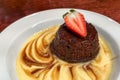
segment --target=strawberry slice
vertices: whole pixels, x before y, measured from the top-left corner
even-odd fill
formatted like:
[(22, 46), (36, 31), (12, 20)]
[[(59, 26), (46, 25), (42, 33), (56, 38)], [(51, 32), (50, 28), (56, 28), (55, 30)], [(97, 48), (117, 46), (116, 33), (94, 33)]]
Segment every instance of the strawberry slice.
[(63, 16), (65, 22), (68, 28), (79, 35), (83, 37), (86, 37), (87, 33), (86, 27), (86, 23), (83, 15), (80, 13), (73, 10), (70, 10), (70, 12), (68, 12), (64, 15)]

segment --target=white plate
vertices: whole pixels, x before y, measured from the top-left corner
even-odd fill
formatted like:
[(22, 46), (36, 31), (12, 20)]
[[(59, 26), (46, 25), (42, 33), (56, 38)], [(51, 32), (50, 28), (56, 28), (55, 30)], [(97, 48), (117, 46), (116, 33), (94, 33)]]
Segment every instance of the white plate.
[[(53, 10), (49, 10), (36, 13), (33, 14), (25, 17), (15, 22), (5, 29), (0, 35), (0, 80), (18, 80), (17, 77), (15, 65), (16, 64), (16, 60), (19, 50), (24, 42), (25, 42), (27, 38), (31, 36), (32, 34), (50, 26), (58, 24), (62, 24), (63, 22), (62, 15), (67, 11), (69, 11), (69, 9), (51, 9)], [(110, 80), (120, 80), (120, 57), (119, 59), (120, 51), (120, 24), (119, 24), (111, 19), (100, 14), (84, 10), (75, 9), (78, 11), (79, 11), (84, 14), (86, 21), (87, 21), (93, 24), (97, 29), (100, 34), (107, 40), (110, 45), (115, 56), (117, 56), (119, 57), (114, 60), (114, 64), (112, 73), (111, 78)]]

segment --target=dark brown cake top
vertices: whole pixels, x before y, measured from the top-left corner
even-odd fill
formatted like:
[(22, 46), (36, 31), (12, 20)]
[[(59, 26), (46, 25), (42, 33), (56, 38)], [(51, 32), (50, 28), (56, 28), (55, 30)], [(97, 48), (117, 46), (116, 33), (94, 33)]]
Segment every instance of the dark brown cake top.
[(86, 23), (87, 27), (87, 29), (88, 33), (86, 37), (81, 37), (76, 34), (70, 30), (68, 28), (67, 30), (66, 24), (61, 25), (58, 31), (57, 32), (55, 37), (52, 42), (51, 41), (50, 48), (51, 52), (61, 59), (66, 61), (69, 62), (75, 63), (78, 62), (86, 62), (93, 59), (97, 56), (99, 49), (98, 33), (97, 32), (94, 26), (91, 24)]

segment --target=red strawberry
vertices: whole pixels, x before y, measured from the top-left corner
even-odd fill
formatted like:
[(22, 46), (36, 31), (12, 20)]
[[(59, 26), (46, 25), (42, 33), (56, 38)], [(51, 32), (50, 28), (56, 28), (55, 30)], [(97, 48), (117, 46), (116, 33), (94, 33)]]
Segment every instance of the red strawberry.
[(64, 20), (68, 28), (79, 35), (83, 37), (86, 37), (87, 33), (86, 27), (86, 23), (84, 17), (81, 13), (71, 10), (69, 14), (68, 12), (63, 16), (64, 18)]

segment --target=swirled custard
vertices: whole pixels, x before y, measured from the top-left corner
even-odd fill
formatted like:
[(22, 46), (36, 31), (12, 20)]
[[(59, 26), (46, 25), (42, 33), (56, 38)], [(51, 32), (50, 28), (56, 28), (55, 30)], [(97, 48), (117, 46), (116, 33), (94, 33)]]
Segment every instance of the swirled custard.
[(59, 27), (60, 26), (54, 26), (47, 29), (46, 29), (34, 34), (35, 35), (31, 36), (23, 46), (18, 56), (16, 66), (19, 79), (20, 80), (108, 80), (111, 70), (112, 66), (112, 62), (111, 60), (112, 54), (109, 47), (103, 39), (99, 36), (99, 41), (100, 49), (98, 54), (96, 58), (88, 62), (84, 63), (70, 63), (60, 59), (53, 54), (51, 52), (49, 48), (50, 46), (50, 44), (53, 39), (54, 38)]

